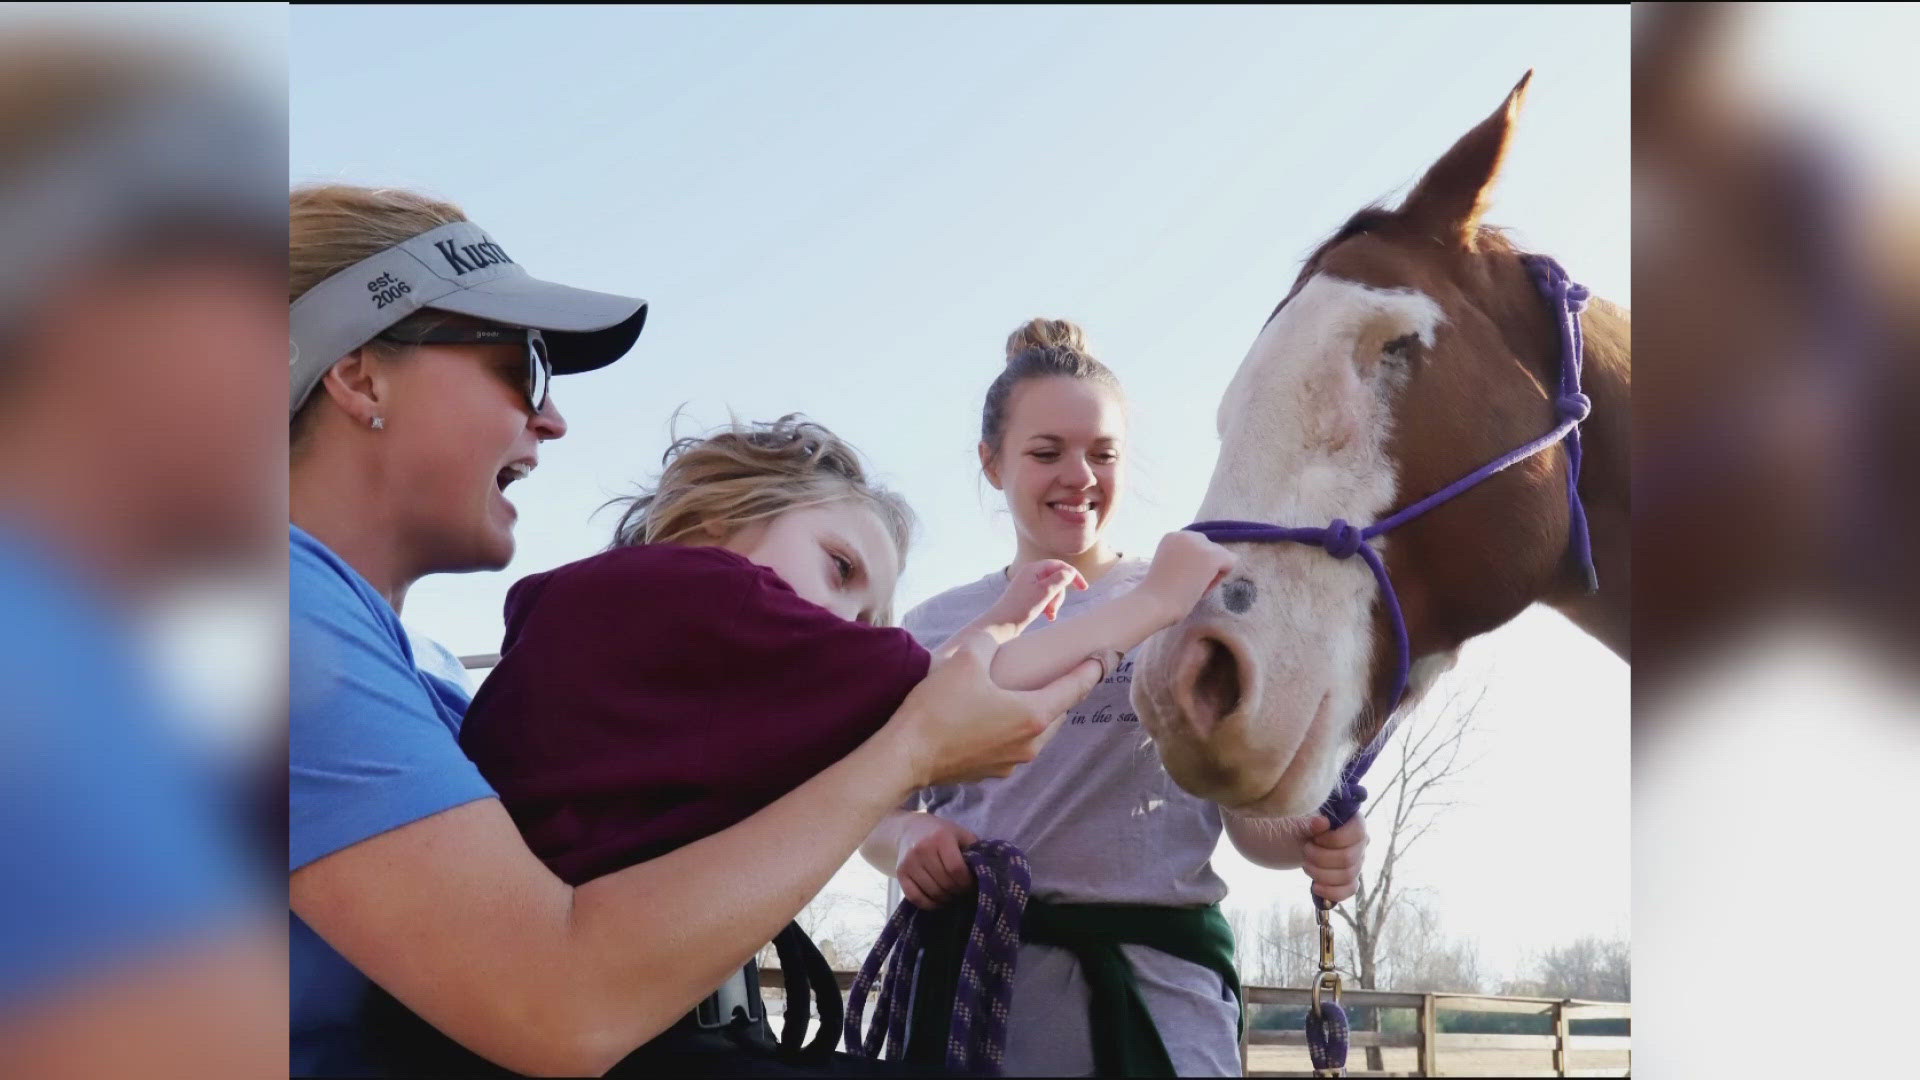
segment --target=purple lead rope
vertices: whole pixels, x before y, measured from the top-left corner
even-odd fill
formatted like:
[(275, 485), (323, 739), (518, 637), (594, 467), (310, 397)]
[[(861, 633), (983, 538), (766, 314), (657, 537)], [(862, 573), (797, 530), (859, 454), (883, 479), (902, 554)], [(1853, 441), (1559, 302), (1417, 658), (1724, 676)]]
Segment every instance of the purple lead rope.
[[(1006, 841), (992, 840), (969, 845), (962, 853), (978, 884), (974, 919), (963, 950), (944, 1059), (947, 1070), (965, 1074), (997, 1076), (1002, 1074), (1012, 977), (1020, 941), (1021, 920), (1031, 888), (1030, 868), (1024, 852)], [(922, 940), (930, 915), (904, 900), (893, 914), (850, 987), (844, 1025), (846, 1052), (878, 1060), (884, 1047), (887, 1060), (900, 1060), (905, 1055), (911, 999), (921, 956)], [(860, 1034), (860, 1020), (868, 991), (880, 977), (884, 965), (885, 975), (865, 1039)]]
[[(1582, 570), (1589, 594), (1598, 590), (1586, 512), (1578, 490), (1583, 453), (1579, 426), (1591, 412), (1591, 401), (1581, 388), (1584, 344), (1580, 315), (1591, 296), (1585, 287), (1572, 281), (1558, 262), (1547, 255), (1521, 256), (1535, 283), (1551, 306), (1559, 333), (1559, 383), (1554, 400), (1556, 423), (1549, 431), (1364, 529), (1337, 518), (1324, 528), (1302, 528), (1235, 520), (1202, 521), (1186, 527), (1216, 542), (1288, 542), (1318, 546), (1338, 560), (1360, 555), (1376, 579), (1395, 634), (1396, 666), (1387, 722), (1365, 748), (1346, 763), (1337, 786), (1320, 809), (1332, 828), (1340, 828), (1356, 814), (1368, 795), (1360, 781), (1393, 731), (1410, 676), (1410, 640), (1397, 594), (1379, 552), (1368, 542), (1454, 498), (1505, 469), (1565, 441), (1568, 459), (1569, 547)], [(1309, 1050), (1316, 1071), (1337, 1075), (1344, 1067), (1348, 1043), (1348, 1024), (1337, 998), (1337, 977), (1333, 1001), (1320, 1003), (1318, 986), (1307, 1023)], [(1327, 917), (1330, 906), (1315, 893), (1313, 898), (1325, 941), (1330, 941)]]

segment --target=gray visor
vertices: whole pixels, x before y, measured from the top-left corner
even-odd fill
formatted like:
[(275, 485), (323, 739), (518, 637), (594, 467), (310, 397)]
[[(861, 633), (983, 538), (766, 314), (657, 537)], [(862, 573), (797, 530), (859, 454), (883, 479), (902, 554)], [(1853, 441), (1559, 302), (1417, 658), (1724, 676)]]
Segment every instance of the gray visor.
[(464, 221), (440, 226), (375, 255), (323, 281), (291, 305), (291, 411), (297, 411), (328, 367), (413, 312), (430, 308), (543, 331), (556, 375), (588, 371), (610, 364), (631, 349), (645, 322), (646, 301), (559, 285), (533, 278), (476, 224)]

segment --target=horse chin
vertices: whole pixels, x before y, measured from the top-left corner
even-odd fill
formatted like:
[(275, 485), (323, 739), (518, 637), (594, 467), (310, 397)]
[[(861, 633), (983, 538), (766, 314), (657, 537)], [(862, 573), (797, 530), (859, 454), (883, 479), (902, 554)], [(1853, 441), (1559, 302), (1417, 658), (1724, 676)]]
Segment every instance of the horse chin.
[[(1332, 694), (1322, 696), (1304, 733), (1290, 755), (1269, 768), (1273, 776), (1271, 784), (1257, 796), (1244, 800), (1219, 800), (1222, 806), (1242, 816), (1298, 818), (1309, 816), (1318, 810), (1334, 787), (1346, 756), (1342, 749), (1348, 741), (1338, 737), (1329, 725)], [(1340, 730), (1350, 730), (1350, 724), (1341, 726)]]
[[(1338, 760), (1330, 770), (1324, 762), (1314, 762), (1298, 756), (1282, 774), (1279, 780), (1263, 795), (1249, 802), (1223, 805), (1236, 814), (1246, 817), (1299, 819), (1310, 816), (1321, 808), (1338, 775)], [(1301, 776), (1312, 776), (1314, 780), (1301, 780)]]

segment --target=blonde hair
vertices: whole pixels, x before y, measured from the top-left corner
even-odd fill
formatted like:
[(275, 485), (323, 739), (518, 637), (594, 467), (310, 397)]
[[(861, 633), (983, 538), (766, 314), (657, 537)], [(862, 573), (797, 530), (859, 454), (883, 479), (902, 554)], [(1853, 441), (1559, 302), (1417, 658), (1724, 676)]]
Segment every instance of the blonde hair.
[[(653, 488), (609, 503), (625, 505), (610, 547), (687, 542), (703, 533), (725, 540), (743, 528), (793, 510), (857, 501), (873, 510), (885, 526), (904, 565), (914, 523), (912, 512), (902, 497), (871, 482), (857, 450), (823, 426), (790, 413), (773, 422), (744, 424), (734, 419), (727, 428), (706, 436), (677, 438), (663, 456), (663, 470)], [(876, 617), (879, 624), (891, 623), (891, 604)]]
[(1008, 416), (1010, 398), (1015, 387), (1025, 380), (1053, 377), (1084, 379), (1111, 390), (1117, 396), (1123, 396), (1118, 378), (1108, 367), (1092, 356), (1083, 329), (1067, 320), (1034, 318), (1014, 330), (1007, 338), (1005, 366), (988, 388), (982, 412), (981, 439), (989, 448), (990, 456), (997, 456)]
[(290, 303), (336, 273), (415, 236), (453, 222), (468, 220), (466, 214), (454, 204), (400, 189), (363, 187), (345, 184), (312, 184), (295, 187), (290, 194), (289, 283)]
[[(289, 264), (290, 303), (333, 275), (409, 239), (449, 223), (468, 220), (467, 215), (455, 204), (405, 190), (334, 183), (299, 185), (290, 193)], [(425, 308), (400, 321), (394, 328), (403, 332), (426, 331), (453, 319), (448, 314)], [(296, 447), (302, 442), (317, 402), (326, 396), (316, 389), (292, 417), (290, 439)], [(366, 345), (388, 357), (404, 351), (405, 346), (374, 339)]]

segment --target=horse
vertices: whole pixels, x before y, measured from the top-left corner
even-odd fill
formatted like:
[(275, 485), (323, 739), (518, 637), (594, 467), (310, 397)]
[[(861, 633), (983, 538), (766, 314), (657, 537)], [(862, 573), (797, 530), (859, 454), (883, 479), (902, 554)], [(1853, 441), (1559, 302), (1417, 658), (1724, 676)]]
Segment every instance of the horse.
[[(1589, 591), (1586, 560), (1570, 552), (1569, 446), (1563, 442), (1506, 469), (1371, 542), (1398, 597), (1409, 662), (1403, 671), (1380, 581), (1364, 562), (1291, 542), (1237, 545), (1238, 567), (1181, 622), (1143, 645), (1131, 687), (1134, 708), (1174, 780), (1188, 791), (1242, 813), (1286, 817), (1310, 815), (1340, 780), (1343, 767), (1451, 666), (1463, 642), (1503, 625), (1535, 602), (1550, 605), (1629, 662), (1630, 319), (1626, 309), (1594, 297), (1577, 316), (1585, 337), (1584, 388), (1591, 409), (1579, 427), (1585, 454), (1577, 482), (1598, 590)], [(1544, 301), (1525, 257), (1499, 228), (1481, 224), (1532, 74), (1530, 70), (1495, 109), (1435, 161), (1396, 209), (1363, 208), (1313, 251), (1253, 342), (1217, 409), (1220, 453), (1198, 517), (1305, 526), (1376, 521), (1447, 486), (1553, 427), (1562, 342), (1559, 312)]]

